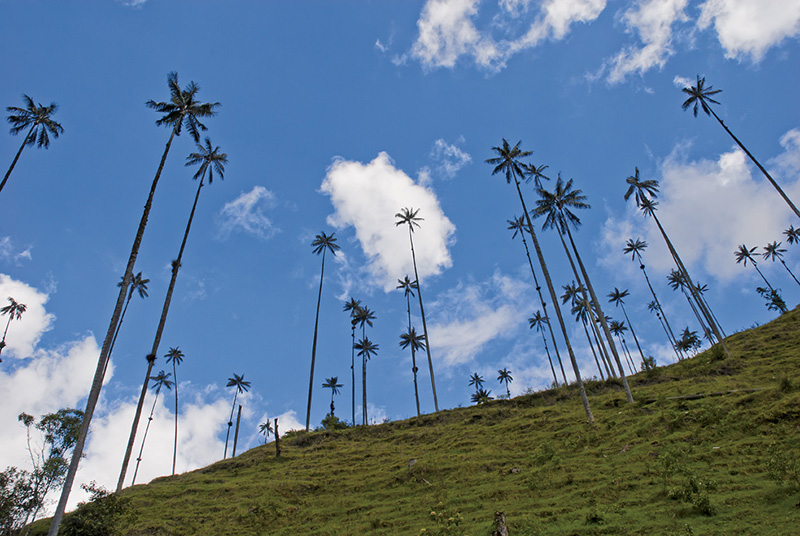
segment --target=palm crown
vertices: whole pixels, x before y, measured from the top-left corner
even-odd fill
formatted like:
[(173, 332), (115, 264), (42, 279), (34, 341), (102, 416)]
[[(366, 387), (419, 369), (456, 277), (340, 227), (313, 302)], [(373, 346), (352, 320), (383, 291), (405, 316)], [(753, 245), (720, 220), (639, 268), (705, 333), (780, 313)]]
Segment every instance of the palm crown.
[(183, 91), (178, 84), (178, 76), (176, 72), (169, 72), (168, 77), (168, 85), (170, 92), (170, 102), (147, 101), (145, 105), (164, 115), (155, 122), (159, 126), (168, 126), (172, 127), (176, 135), (180, 134), (182, 127), (187, 129), (195, 142), (199, 142), (200, 137), (199, 132), (208, 129), (198, 118), (210, 117), (216, 114), (216, 110), (221, 103), (203, 103), (197, 102), (196, 97), (200, 88), (194, 81), (190, 82)]
[(542, 228), (557, 228), (560, 232), (564, 232), (568, 223), (577, 228), (581, 223), (579, 219), (569, 208), (575, 208), (579, 209), (590, 208), (589, 204), (585, 202), (586, 198), (579, 189), (572, 190), (573, 179), (569, 179), (565, 184), (559, 175), (554, 191), (550, 192), (543, 188), (537, 188), (537, 192), (540, 197), (532, 214), (536, 217), (547, 214)]
[(208, 170), (208, 184), (213, 183), (214, 171), (216, 171), (220, 179), (224, 179), (224, 165), (228, 163), (227, 157), (227, 153), (220, 153), (220, 146), (212, 147), (210, 138), (206, 137), (203, 144), (197, 143), (196, 145), (198, 152), (189, 154), (185, 166), (195, 165), (199, 164), (199, 168), (193, 177), (194, 180), (204, 176)]
[(624, 195), (624, 200), (627, 201), (633, 194), (637, 208), (641, 206), (643, 201), (648, 199), (657, 197), (658, 191), (658, 181), (650, 179), (640, 180), (638, 167), (635, 167), (635, 174), (627, 178), (628, 189)]
[(756, 264), (752, 256), (752, 255), (758, 247), (755, 247), (748, 249), (745, 244), (741, 244), (734, 253), (736, 260), (737, 264), (742, 263), (746, 266), (749, 259), (752, 264)]
[[(503, 173), (506, 177), (507, 183), (511, 183), (513, 178), (521, 178), (525, 177), (525, 172), (528, 168), (525, 164), (520, 162), (520, 159), (530, 155), (533, 151), (524, 151), (520, 149), (520, 140), (512, 149), (506, 139), (502, 139), (502, 147), (492, 147), (492, 149), (498, 156), (493, 158), (487, 159), (486, 163), (495, 166), (491, 174)], [(530, 177), (536, 176), (531, 174)]]
[(169, 378), (173, 375), (171, 373), (167, 373), (162, 369), (157, 375), (151, 378), (152, 383), (151, 388), (156, 390), (156, 393), (160, 391), (162, 387), (170, 390), (175, 383)]
[(170, 347), (168, 352), (165, 354), (166, 362), (169, 363), (173, 363), (176, 365), (181, 365), (182, 361), (185, 356), (183, 352), (177, 347)]
[(410, 232), (414, 232), (414, 227), (419, 227), (418, 221), (422, 221), (425, 219), (417, 216), (419, 209), (403, 207), (400, 212), (395, 214), (395, 218), (398, 218), (394, 225), (398, 226), (408, 224)]
[(334, 376), (336, 377), (326, 378), (326, 381), (322, 385), (323, 388), (328, 388), (332, 390), (332, 396), (340, 393), (340, 389), (343, 385), (338, 383), (338, 376)]
[(407, 274), (403, 279), (398, 279), (398, 284), (397, 289), (404, 289), (404, 296), (415, 296), (413, 290), (419, 287), (415, 281), (411, 281)]
[(318, 255), (326, 250), (334, 254), (341, 248), (336, 243), (335, 233), (328, 235), (324, 232), (316, 235), (312, 243), (313, 253)]
[(637, 256), (641, 257), (641, 253), (647, 248), (648, 244), (644, 241), (637, 238), (635, 241), (632, 239), (628, 239), (624, 248), (622, 249), (624, 254), (630, 254), (633, 261)]
[(410, 344), (414, 351), (426, 348), (425, 347), (425, 338), (423, 334), (418, 334), (412, 326), (407, 332), (401, 334), (400, 337), (401, 340), (399, 344), (401, 348), (406, 349)]
[(701, 78), (697, 74), (697, 85), (682, 89), (689, 97), (683, 102), (682, 107), (683, 111), (693, 106), (693, 113), (696, 118), (699, 106), (707, 115), (710, 115), (710, 110), (709, 103), (720, 104), (710, 96), (720, 93), (723, 90), (712, 90), (712, 86), (704, 87), (705, 83), (705, 77)]
[(228, 378), (228, 382), (225, 387), (235, 387), (238, 393), (243, 393), (248, 391), (251, 385), (251, 382), (245, 380), (243, 375), (234, 374), (232, 378)]
[(28, 94), (22, 96), (25, 103), (25, 108), (11, 106), (7, 107), (7, 111), (12, 113), (6, 119), (12, 126), (10, 130), (11, 134), (16, 135), (29, 127), (31, 128), (24, 143), (26, 146), (35, 144), (40, 148), (48, 148), (50, 143), (49, 134), (56, 138), (64, 131), (62, 125), (50, 118), (58, 109), (58, 105), (54, 102), (47, 106), (43, 106), (40, 102), (37, 106)]
[(9, 320), (13, 319), (20, 320), (23, 314), (27, 309), (27, 305), (17, 302), (13, 297), (8, 297), (9, 305), (0, 308), (0, 314), (5, 315), (9, 315)]

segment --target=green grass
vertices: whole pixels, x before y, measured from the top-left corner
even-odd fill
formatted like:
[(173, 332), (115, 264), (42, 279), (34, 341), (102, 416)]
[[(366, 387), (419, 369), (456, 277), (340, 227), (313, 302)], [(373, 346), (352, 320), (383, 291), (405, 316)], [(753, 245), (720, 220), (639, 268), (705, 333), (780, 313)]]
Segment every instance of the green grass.
[[(418, 535), (423, 527), (430, 534), (491, 535), (494, 511), (504, 511), (511, 535), (786, 535), (800, 532), (800, 483), (779, 482), (769, 476), (800, 462), (800, 308), (770, 323), (729, 337), (730, 360), (713, 350), (647, 375), (643, 373), (629, 378), (636, 403), (628, 404), (617, 382), (586, 382), (596, 424), (587, 425), (575, 388), (562, 388), (380, 425), (333, 432), (291, 433), (282, 440), (283, 456), (275, 458), (273, 443), (196, 471), (124, 490), (121, 495), (131, 501), (130, 515), (119, 526), (119, 534), (130, 535)], [(459, 514), (463, 520), (459, 526), (444, 526)], [(701, 398), (686, 398), (698, 394), (714, 395)]]

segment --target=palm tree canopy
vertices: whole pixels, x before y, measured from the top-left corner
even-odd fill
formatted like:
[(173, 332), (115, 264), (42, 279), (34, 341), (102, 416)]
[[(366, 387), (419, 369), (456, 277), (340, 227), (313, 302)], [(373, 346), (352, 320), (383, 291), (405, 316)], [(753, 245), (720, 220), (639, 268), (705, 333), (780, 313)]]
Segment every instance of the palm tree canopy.
[(264, 434), (266, 438), (270, 433), (273, 433), (273, 429), (272, 425), (268, 419), (266, 422), (260, 424), (259, 427), (259, 432), (263, 434)]
[(395, 218), (398, 218), (394, 225), (399, 226), (408, 224), (411, 232), (413, 232), (415, 226), (419, 227), (418, 221), (423, 221), (425, 219), (417, 216), (419, 209), (408, 208), (404, 207), (400, 212), (395, 214)]
[(175, 362), (175, 365), (181, 365), (182, 361), (185, 356), (183, 352), (177, 347), (170, 347), (168, 352), (165, 354), (166, 362), (169, 363)]
[(614, 287), (614, 291), (608, 294), (610, 304), (611, 303), (615, 303), (616, 307), (624, 303), (623, 299), (629, 295), (629, 292), (626, 288), (621, 291), (616, 287)]
[(514, 231), (512, 237), (512, 239), (516, 237), (518, 233), (522, 233), (525, 229), (525, 217), (521, 216), (517, 217), (516, 216), (512, 219), (507, 221), (508, 225), (507, 229)]
[(155, 389), (156, 391), (160, 391), (162, 387), (167, 388), (165, 389), (170, 390), (175, 383), (170, 379), (172, 373), (166, 373), (162, 369), (157, 375), (151, 378), (152, 383), (151, 385), (151, 389)]
[(401, 340), (399, 344), (405, 350), (410, 344), (414, 351), (425, 349), (425, 336), (416, 332), (414, 327), (411, 327), (408, 331), (400, 335)]
[(338, 376), (334, 376), (336, 377), (326, 378), (325, 382), (322, 385), (323, 388), (330, 388), (332, 391), (332, 395), (340, 394), (340, 388), (344, 386), (338, 383)]
[(49, 148), (49, 133), (56, 139), (63, 131), (62, 125), (50, 118), (58, 109), (58, 105), (54, 102), (47, 106), (43, 106), (40, 102), (37, 106), (28, 94), (22, 96), (25, 103), (25, 108), (11, 106), (7, 107), (7, 111), (12, 113), (6, 119), (12, 126), (9, 133), (16, 135), (30, 127), (32, 131), (25, 141), (24, 145), (32, 145), (36, 143), (38, 147)]
[(683, 274), (678, 271), (673, 269), (667, 277), (668, 282), (670, 286), (673, 290), (677, 290), (679, 288), (683, 289), (686, 284)]
[(641, 254), (648, 246), (647, 242), (640, 240), (638, 237), (635, 241), (632, 239), (628, 239), (624, 248), (623, 249), (623, 254), (631, 254), (632, 260), (635, 260), (636, 256)]
[(478, 388), (476, 392), (471, 395), (471, 401), (475, 403), (484, 403), (489, 401), (494, 398), (490, 396), (491, 394), (491, 390), (486, 390), (482, 388)]
[(398, 283), (397, 289), (404, 289), (404, 296), (415, 296), (413, 289), (417, 289), (418, 285), (416, 281), (411, 281), (407, 274), (403, 279), (398, 279)]
[(480, 390), (485, 380), (478, 373), (474, 373), (470, 376), (469, 385), (471, 386), (475, 386), (476, 390)]
[(650, 199), (644, 199), (640, 202), (639, 206), (641, 210), (645, 216), (653, 216), (657, 209), (655, 208), (658, 206), (658, 202), (654, 200)]
[(758, 247), (755, 247), (748, 249), (745, 244), (740, 244), (734, 254), (736, 259), (736, 263), (743, 263), (746, 267), (748, 259), (755, 265), (755, 261), (752, 256), (752, 255)]
[(358, 307), (354, 316), (354, 321), (360, 325), (363, 328), (365, 324), (371, 327), (373, 326), (372, 320), (376, 319), (374, 312), (365, 306), (363, 307)]
[(705, 114), (710, 115), (709, 103), (720, 104), (710, 96), (720, 93), (723, 90), (712, 90), (712, 86), (704, 87), (705, 83), (705, 77), (701, 78), (697, 74), (697, 85), (682, 89), (689, 97), (683, 102), (682, 107), (683, 111), (693, 106), (693, 113), (696, 118), (700, 106)]
[(366, 337), (362, 338), (362, 339), (355, 343), (354, 348), (358, 351), (357, 354), (363, 357), (368, 360), (371, 359), (371, 356), (377, 354), (379, 346), (371, 341)]
[(24, 304), (17, 302), (13, 297), (8, 297), (9, 305), (0, 308), (0, 315), (8, 315), (12, 318), (17, 320), (21, 319), (23, 313), (26, 312), (27, 306)]
[(505, 368), (501, 370), (498, 370), (499, 375), (497, 379), (502, 383), (502, 382), (509, 383), (514, 380), (513, 379), (513, 378), (510, 371)]
[(791, 225), (787, 230), (783, 231), (783, 234), (787, 236), (787, 241), (789, 244), (800, 243), (800, 229), (796, 229)]
[(534, 180), (534, 184), (536, 188), (541, 188), (541, 179), (549, 180), (551, 178), (543, 174), (543, 171), (549, 167), (548, 165), (535, 166), (535, 164), (522, 164), (522, 168), (525, 172), (526, 182), (530, 182), (531, 178)]
[[(139, 272), (131, 277), (129, 289), (129, 299), (132, 297), (134, 292), (138, 292), (140, 298), (144, 298), (148, 297), (148, 290), (147, 285), (150, 281), (149, 279), (143, 278), (142, 272)], [(124, 276), (122, 276), (120, 281), (117, 285), (118, 287), (122, 287), (124, 280)]]
[(228, 382), (226, 387), (236, 387), (238, 393), (243, 393), (248, 391), (252, 383), (244, 380), (244, 375), (239, 375), (234, 373), (233, 378), (228, 378)]
[(346, 312), (351, 312), (351, 316), (355, 316), (355, 314), (360, 307), (360, 300), (356, 300), (352, 296), (349, 301), (344, 304), (343, 311)]
[(781, 242), (774, 241), (768, 244), (764, 248), (765, 252), (761, 255), (767, 260), (772, 259), (773, 263), (776, 259), (780, 261), (783, 255), (786, 251), (784, 248), (780, 248)]
[(609, 328), (612, 333), (619, 336), (629, 329), (624, 325), (624, 321), (619, 321), (613, 320), (609, 322)]
[(331, 235), (327, 235), (323, 232), (317, 235), (316, 235), (312, 243), (313, 253), (318, 255), (327, 249), (329, 251), (334, 255), (340, 248), (336, 243), (335, 233), (331, 233)]
[(528, 317), (529, 325), (529, 329), (533, 329), (534, 327), (539, 331), (543, 329), (543, 327), (549, 323), (547, 318), (542, 315), (541, 311), (537, 310), (533, 317)]
[(651, 300), (647, 305), (648, 310), (652, 312), (657, 312), (661, 309), (660, 308), (658, 304), (655, 300)]
[(224, 179), (224, 165), (228, 163), (227, 157), (227, 153), (220, 153), (220, 146), (212, 147), (210, 138), (205, 137), (205, 145), (196, 144), (199, 152), (195, 153), (190, 153), (184, 166), (199, 165), (199, 167), (192, 179), (197, 179), (205, 175), (208, 170), (208, 183), (212, 184), (214, 176), (214, 171), (216, 171), (220, 179)]
[(658, 191), (658, 181), (650, 179), (646, 180), (642, 180), (640, 179), (638, 167), (635, 167), (635, 174), (627, 178), (628, 189), (624, 195), (624, 200), (627, 201), (633, 194), (635, 200), (636, 206), (640, 207), (645, 200), (657, 197)]
[(495, 166), (491, 174), (504, 173), (508, 184), (511, 183), (514, 177), (525, 178), (525, 164), (519, 161), (520, 159), (528, 156), (533, 153), (530, 151), (524, 151), (519, 148), (521, 141), (519, 141), (512, 149), (506, 139), (502, 139), (502, 147), (492, 147), (492, 149), (498, 156), (493, 158), (487, 159), (486, 163)]
[(176, 135), (180, 135), (183, 126), (187, 129), (195, 142), (199, 142), (200, 138), (199, 132), (208, 129), (198, 118), (210, 117), (215, 115), (220, 103), (200, 103), (195, 99), (200, 88), (194, 81), (190, 82), (183, 91), (178, 84), (178, 76), (176, 72), (169, 72), (168, 77), (168, 85), (170, 92), (170, 102), (147, 101), (145, 105), (164, 115), (155, 122), (159, 126), (168, 126), (173, 128)]
[(569, 208), (583, 209), (591, 207), (585, 202), (586, 198), (579, 189), (572, 190), (573, 179), (569, 179), (565, 184), (559, 175), (553, 193), (543, 188), (537, 188), (537, 194), (541, 197), (536, 201), (536, 206), (531, 215), (535, 217), (547, 215), (542, 229), (556, 228), (561, 232), (565, 231), (567, 224), (571, 224), (576, 228), (581, 225), (580, 219)]

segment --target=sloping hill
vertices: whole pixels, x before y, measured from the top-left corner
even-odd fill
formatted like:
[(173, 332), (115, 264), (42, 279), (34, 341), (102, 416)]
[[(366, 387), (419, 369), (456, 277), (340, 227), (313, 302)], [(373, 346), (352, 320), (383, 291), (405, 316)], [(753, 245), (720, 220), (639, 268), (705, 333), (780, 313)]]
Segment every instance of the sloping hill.
[(712, 350), (677, 364), (630, 378), (636, 403), (627, 404), (620, 386), (614, 382), (588, 382), (587, 387), (597, 423), (587, 425), (575, 389), (562, 388), (387, 424), (339, 431), (289, 434), (282, 440), (283, 456), (275, 458), (273, 444), (257, 447), (239, 456), (196, 471), (124, 490), (121, 496), (130, 500), (130, 514), (117, 525), (123, 535), (403, 535), (432, 534), (491, 535), (495, 510), (505, 512), (511, 535), (631, 534), (652, 535), (787, 535), (800, 533), (800, 349), (800, 308), (768, 324), (728, 337), (731, 360)]

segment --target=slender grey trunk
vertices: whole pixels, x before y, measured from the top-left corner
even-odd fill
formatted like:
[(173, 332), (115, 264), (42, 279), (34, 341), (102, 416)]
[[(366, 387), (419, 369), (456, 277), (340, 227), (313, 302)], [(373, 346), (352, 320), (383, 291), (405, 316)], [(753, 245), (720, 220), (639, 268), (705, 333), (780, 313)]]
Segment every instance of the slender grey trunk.
[(147, 222), (157, 184), (173, 139), (176, 132), (174, 128), (167, 143), (155, 177), (152, 183), (150, 191), (132, 248), (123, 278), (119, 293), (106, 336), (104, 340), (86, 406), (82, 423), (62, 490), (61, 495), (48, 532), (48, 536), (57, 536), (58, 530), (63, 517), (81, 457), (91, 421), (102, 387), (103, 378), (113, 335), (116, 330), (131, 279), (134, 266)]
[(223, 459), (227, 459), (227, 452), (230, 430), (233, 425), (233, 414), (235, 410), (237, 397), (238, 397), (238, 386), (236, 389), (231, 412), (228, 423), (227, 422), (228, 428), (226, 435), (226, 439)]
[[(418, 370), (416, 366), (415, 353), (415, 342), (411, 340), (412, 367), (413, 378), (415, 398), (416, 406), (417, 416), (421, 416), (418, 391), (417, 372)], [(408, 333), (411, 334), (412, 327), (410, 309), (410, 298), (407, 293), (407, 303), (408, 325)]]
[(351, 375), (352, 409), (352, 418), (353, 426), (357, 425), (356, 424), (355, 417), (355, 384), (356, 386), (355, 377), (354, 365), (355, 349), (355, 341), (354, 337), (355, 329), (355, 325), (351, 314)]
[(3, 179), (0, 183), (0, 192), (2, 191), (10, 175), (16, 164), (34, 129), (38, 125), (34, 124), (29, 131), (25, 137), (8, 170)]
[(160, 385), (156, 392), (155, 398), (153, 403), (144, 434), (143, 433), (142, 441), (139, 454), (136, 460), (136, 464), (134, 474), (132, 480), (131, 485), (134, 485), (140, 463), (142, 459), (142, 455), (150, 425), (153, 419), (154, 412), (157, 402), (158, 397), (160, 392)]
[(584, 328), (585, 333), (587, 337), (590, 347), (592, 353), (601, 378), (601, 380), (606, 380), (603, 373), (602, 368), (598, 359), (597, 354), (592, 343), (591, 338), (588, 331), (587, 323), (585, 319), (581, 319), (581, 322)]
[[(557, 378), (552, 359), (551, 358), (547, 344), (544, 332), (544, 328), (542, 328), (541, 333), (544, 345), (552, 373), (554, 378), (554, 383), (555, 387), (558, 387), (558, 382)], [(563, 373), (563, 367), (562, 370)], [(551, 333), (552, 335), (552, 330)]]
[(239, 405), (238, 409), (236, 425), (235, 430), (233, 448), (232, 457), (236, 457), (236, 450), (238, 442), (238, 437), (241, 415), (242, 407), (243, 406)]
[(668, 322), (666, 315), (663, 310), (655, 292), (652, 286), (648, 276), (640, 254), (637, 253), (637, 257), (639, 258), (640, 268), (645, 278), (652, 295), (660, 313), (658, 317), (661, 322), (661, 317), (663, 314), (663, 321), (668, 338), (679, 360), (681, 359), (681, 353), (677, 346), (676, 339)]
[(173, 456), (172, 473), (174, 476), (176, 468), (177, 449), (178, 437), (178, 416), (179, 412), (178, 399), (178, 388), (177, 369), (175, 361), (173, 359), (173, 376), (175, 384), (175, 432), (174, 439)]
[(637, 338), (633, 327), (627, 315), (624, 305), (620, 302), (621, 307), (626, 320), (630, 329), (636, 345), (640, 353), (643, 362), (645, 357), (639, 343)]
[(306, 431), (308, 432), (310, 428), (310, 419), (314, 372), (316, 348), (317, 343), (319, 308), (320, 310), (322, 288), (324, 275), (324, 268), (326, 249), (323, 245), (322, 262), (318, 300), (316, 311), (314, 332), (312, 348), (312, 358), (311, 363), (308, 396), (306, 420)]

